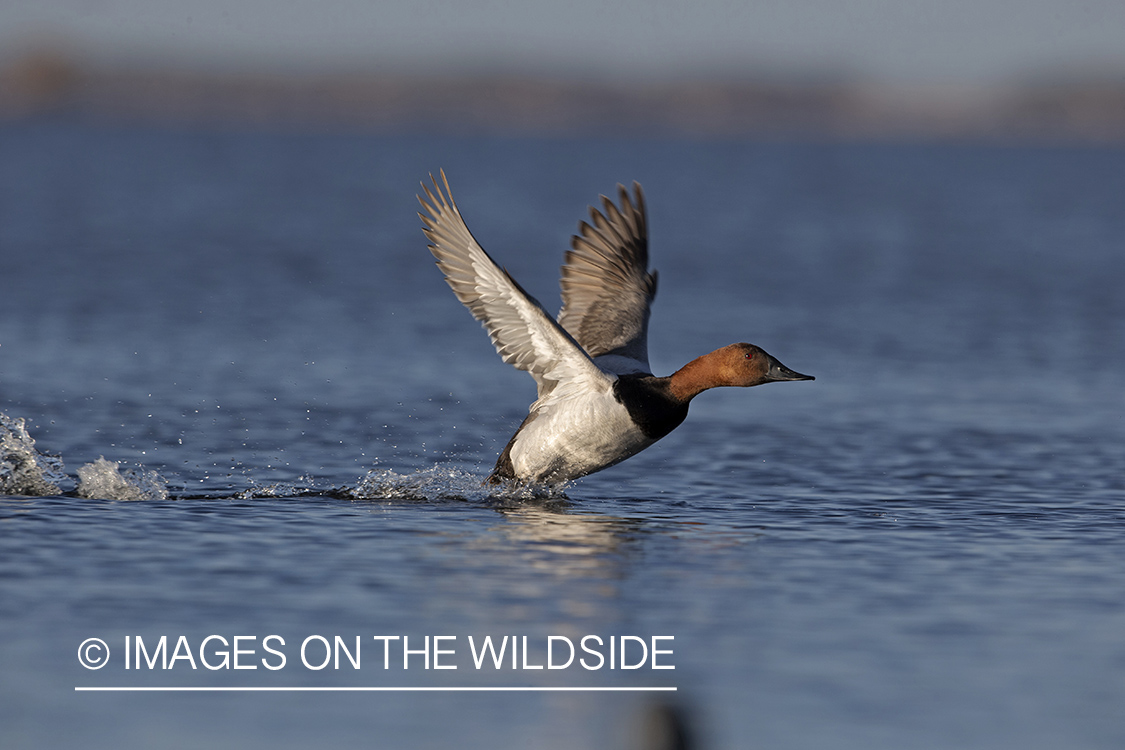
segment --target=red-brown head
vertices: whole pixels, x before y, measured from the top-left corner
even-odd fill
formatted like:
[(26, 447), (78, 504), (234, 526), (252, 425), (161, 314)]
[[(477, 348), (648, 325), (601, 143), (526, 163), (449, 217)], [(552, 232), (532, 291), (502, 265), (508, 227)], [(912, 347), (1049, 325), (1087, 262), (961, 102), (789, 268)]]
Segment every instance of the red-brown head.
[(749, 387), (771, 382), (806, 380), (815, 380), (813, 376), (804, 375), (789, 369), (761, 348), (747, 343), (737, 343), (723, 347), (692, 361), (671, 376), (671, 388), (674, 395), (684, 400), (689, 399), (706, 389), (723, 386)]

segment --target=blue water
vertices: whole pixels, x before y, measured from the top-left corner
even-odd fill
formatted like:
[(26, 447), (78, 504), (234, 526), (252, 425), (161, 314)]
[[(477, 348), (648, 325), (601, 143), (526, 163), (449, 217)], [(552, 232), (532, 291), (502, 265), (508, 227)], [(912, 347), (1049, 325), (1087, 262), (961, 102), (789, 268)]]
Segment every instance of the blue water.
[[(0, 747), (150, 747), (631, 748), (654, 706), (671, 704), (700, 748), (1122, 748), (1125, 737), (1125, 149), (1098, 147), (404, 136), (109, 126), (58, 119), (0, 124), (0, 411), (63, 463), (57, 494), (0, 497)], [(648, 451), (549, 497), (493, 496), (478, 486), (535, 395), (531, 378), (504, 365), (434, 269), (415, 215), (418, 180), (444, 166), (463, 214), (480, 242), (550, 309), (557, 306), (557, 266), (585, 207), (620, 181), (641, 180), (649, 201), (652, 262), (662, 275), (649, 341), (654, 370), (665, 375), (699, 354), (734, 341), (754, 342), (817, 381), (714, 391), (699, 396), (685, 425)], [(509, 634), (542, 644), (548, 636), (671, 636), (673, 670), (474, 670), (466, 638)], [(256, 636), (255, 664), (270, 633), (286, 639), (283, 670), (124, 669), (125, 638), (160, 639)], [(419, 692), (223, 693), (75, 692), (81, 686), (677, 687), (677, 692)], [(455, 636), (457, 670), (384, 669), (376, 635)], [(155, 472), (167, 499), (79, 498), (78, 470), (103, 457), (136, 477)], [(363, 668), (307, 670), (298, 659), (304, 637), (363, 637)], [(106, 640), (112, 660), (96, 672), (81, 667), (75, 651), (90, 636)]]

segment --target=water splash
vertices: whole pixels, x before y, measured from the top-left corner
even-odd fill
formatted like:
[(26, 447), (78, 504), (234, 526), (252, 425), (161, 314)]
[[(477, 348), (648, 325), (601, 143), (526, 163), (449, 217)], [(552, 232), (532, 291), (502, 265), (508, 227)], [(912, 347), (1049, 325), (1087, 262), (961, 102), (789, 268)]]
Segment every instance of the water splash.
[[(437, 465), (405, 474), (391, 469), (371, 470), (349, 488), (302, 476), (291, 482), (260, 484), (251, 479), (252, 487), (228, 496), (244, 499), (318, 496), (354, 500), (384, 501), (443, 502), (454, 501), (505, 505), (509, 504), (566, 502), (565, 485), (550, 486), (521, 484), (488, 485), (481, 474), (449, 466)], [(31, 496), (63, 494), (62, 484), (73, 484), (74, 480), (66, 475), (61, 458), (40, 453), (26, 430), (24, 418), (12, 419), (0, 412), (0, 494)], [(155, 471), (139, 467), (122, 468), (119, 463), (100, 457), (97, 461), (84, 465), (77, 470), (77, 495), (83, 498), (125, 501), (164, 500), (170, 497), (165, 479)]]
[(165, 480), (154, 471), (139, 468), (125, 468), (123, 475), (119, 470), (119, 464), (101, 457), (97, 461), (80, 467), (77, 471), (80, 480), (77, 494), (81, 497), (91, 499), (95, 498), (125, 501), (160, 500), (167, 499), (168, 494)]
[(362, 500), (480, 500), (488, 497), (488, 492), (479, 476), (451, 467), (435, 466), (407, 474), (401, 474), (391, 469), (373, 470), (362, 477), (355, 487), (346, 489), (343, 494), (353, 499)]
[(251, 477), (250, 481), (252, 486), (237, 494), (238, 499), (247, 500), (261, 498), (286, 498), (325, 494), (331, 491), (331, 488), (309, 476), (300, 476), (293, 482), (276, 482), (268, 484), (259, 484)]
[(0, 494), (31, 496), (57, 495), (61, 492), (60, 484), (67, 480), (62, 460), (55, 456), (46, 455), (35, 448), (35, 441), (28, 435), (23, 418), (13, 419), (0, 412)]
[(371, 470), (352, 488), (346, 488), (339, 494), (350, 499), (361, 500), (458, 501), (481, 502), (514, 502), (567, 500), (561, 486), (531, 485), (487, 485), (479, 474), (452, 467), (438, 465), (406, 474), (401, 474), (391, 469)]

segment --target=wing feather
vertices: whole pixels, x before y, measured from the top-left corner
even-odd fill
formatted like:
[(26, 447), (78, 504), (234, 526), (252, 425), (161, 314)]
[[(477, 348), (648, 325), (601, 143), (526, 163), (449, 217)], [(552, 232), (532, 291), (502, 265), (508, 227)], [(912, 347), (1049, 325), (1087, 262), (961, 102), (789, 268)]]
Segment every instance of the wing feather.
[(561, 282), (563, 305), (558, 321), (593, 358), (615, 355), (634, 362), (621, 370), (633, 369), (648, 372), (647, 333), (650, 305), (656, 294), (657, 274), (648, 270), (647, 220), (643, 192), (640, 185), (634, 181), (632, 199), (624, 185), (618, 185), (618, 205), (602, 195), (602, 211), (590, 207), (590, 222), (581, 222), (578, 235), (574, 236), (563, 266)]
[(560, 382), (568, 386), (609, 388), (614, 378), (600, 369), (583, 349), (515, 279), (497, 264), (472, 236), (453, 200), (445, 173), (440, 171), (443, 189), (432, 175), (433, 191), (423, 183), (425, 198), (418, 196), (426, 213), (419, 213), (431, 251), (455, 295), (483, 325), (502, 359), (517, 368), (529, 372), (538, 384), (540, 399), (552, 392)]

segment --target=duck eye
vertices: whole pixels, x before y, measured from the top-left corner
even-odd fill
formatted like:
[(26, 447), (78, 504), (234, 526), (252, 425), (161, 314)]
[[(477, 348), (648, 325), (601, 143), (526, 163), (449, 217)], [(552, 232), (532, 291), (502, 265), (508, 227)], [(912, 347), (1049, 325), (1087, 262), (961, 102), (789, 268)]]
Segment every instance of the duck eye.
[(748, 360), (752, 360), (754, 355), (753, 356), (753, 352), (748, 352), (744, 354), (744, 359)]

